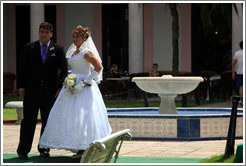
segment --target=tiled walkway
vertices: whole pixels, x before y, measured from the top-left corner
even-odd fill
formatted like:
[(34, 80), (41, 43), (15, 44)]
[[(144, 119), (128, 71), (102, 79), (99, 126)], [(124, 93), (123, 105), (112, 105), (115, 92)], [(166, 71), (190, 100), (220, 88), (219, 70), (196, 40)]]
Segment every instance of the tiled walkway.
[[(211, 157), (215, 155), (219, 155), (224, 153), (226, 144), (226, 140), (215, 140), (211, 141), (128, 141), (124, 141), (120, 152), (120, 156), (124, 156), (147, 157), (167, 157), (188, 158), (206, 158)], [(19, 137), (19, 133), (20, 125), (3, 125), (3, 154), (15, 154), (18, 145)], [(36, 128), (33, 145), (30, 154), (38, 154), (37, 147), (38, 142), (39, 138), (41, 125), (39, 123)], [(50, 153), (53, 155), (74, 155), (69, 151), (52, 149)], [(236, 140), (235, 146), (240, 143), (243, 143), (243, 140)], [(236, 146), (235, 149), (236, 151)]]

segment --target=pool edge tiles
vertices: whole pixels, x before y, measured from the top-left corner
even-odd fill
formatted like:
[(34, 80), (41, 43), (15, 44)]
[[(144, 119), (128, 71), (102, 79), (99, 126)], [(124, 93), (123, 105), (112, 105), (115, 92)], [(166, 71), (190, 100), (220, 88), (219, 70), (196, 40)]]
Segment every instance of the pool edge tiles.
[[(229, 125), (230, 115), (204, 115), (196, 116), (172, 115), (108, 115), (111, 126), (114, 132), (124, 129), (129, 128), (132, 135), (134, 139), (139, 140), (217, 140), (226, 139), (228, 131)], [(237, 123), (236, 138), (242, 138), (243, 134), (243, 115), (237, 115)]]
[(130, 131), (133, 137), (142, 138), (163, 138), (167, 137), (172, 138), (176, 138), (177, 136), (177, 120), (175, 119), (164, 119), (166, 120), (154, 118), (156, 119), (148, 118), (109, 118), (110, 123), (113, 130), (113, 132), (128, 128), (128, 129), (132, 130)]

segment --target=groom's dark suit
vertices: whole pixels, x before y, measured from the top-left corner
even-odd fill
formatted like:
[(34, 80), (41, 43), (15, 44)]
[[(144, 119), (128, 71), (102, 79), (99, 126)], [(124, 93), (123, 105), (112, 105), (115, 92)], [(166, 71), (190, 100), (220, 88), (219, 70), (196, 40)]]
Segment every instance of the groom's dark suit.
[[(55, 100), (55, 95), (58, 89), (62, 87), (62, 84), (68, 72), (67, 63), (64, 52), (62, 47), (52, 42), (50, 42), (48, 49), (46, 58), (45, 63), (43, 63), (41, 53), (40, 42), (36, 41), (27, 45), (25, 49), (22, 54), (20, 62), (20, 75), (18, 84), (18, 88), (25, 88), (24, 104), (23, 102), (24, 107), (23, 111), (24, 115), (24, 118), (21, 123), (20, 138), (20, 142), (17, 151), (18, 154), (28, 154), (30, 151), (32, 146), (33, 138), (37, 121), (37, 116), (40, 108), (42, 123), (41, 135), (45, 127), (49, 113), (52, 107)], [(39, 149), (40, 153), (43, 149)]]

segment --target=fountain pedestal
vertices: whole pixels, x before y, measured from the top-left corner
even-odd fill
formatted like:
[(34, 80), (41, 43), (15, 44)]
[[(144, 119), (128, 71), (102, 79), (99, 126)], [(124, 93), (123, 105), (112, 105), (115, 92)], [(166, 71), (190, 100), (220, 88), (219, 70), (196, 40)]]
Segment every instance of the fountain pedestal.
[(175, 103), (175, 97), (178, 95), (167, 94), (169, 95), (163, 94), (159, 94), (159, 95), (161, 99), (160, 105), (159, 108), (159, 114), (177, 114), (177, 109)]
[(149, 93), (155, 93), (159, 95), (161, 99), (161, 102), (159, 108), (159, 114), (177, 114), (177, 108), (176, 110), (175, 100), (174, 100), (178, 93), (179, 94), (184, 94), (189, 92), (193, 90), (197, 87), (200, 82), (204, 82), (202, 77), (173, 77), (170, 75), (164, 75), (166, 76), (158, 77), (135, 77), (131, 80), (136, 83), (139, 88)]

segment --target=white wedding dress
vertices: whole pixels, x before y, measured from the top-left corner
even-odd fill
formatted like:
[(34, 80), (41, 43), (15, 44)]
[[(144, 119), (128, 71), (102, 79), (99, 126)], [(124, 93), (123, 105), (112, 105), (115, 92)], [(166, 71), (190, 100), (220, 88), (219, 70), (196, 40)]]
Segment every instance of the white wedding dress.
[[(85, 86), (80, 92), (73, 94), (63, 87), (59, 95), (50, 112), (46, 127), (40, 139), (39, 144), (40, 148), (50, 148), (72, 150), (70, 151), (76, 152), (79, 150), (85, 150), (92, 142), (96, 140), (104, 137), (110, 135), (112, 130), (109, 123), (108, 118), (107, 111), (100, 91), (96, 82), (93, 79), (91, 86)], [(86, 48), (76, 55), (72, 56), (68, 59), (68, 63), (71, 67), (73, 73), (77, 75), (77, 82), (85, 79), (92, 71), (91, 64), (84, 59), (84, 55), (88, 52), (88, 49)]]

